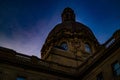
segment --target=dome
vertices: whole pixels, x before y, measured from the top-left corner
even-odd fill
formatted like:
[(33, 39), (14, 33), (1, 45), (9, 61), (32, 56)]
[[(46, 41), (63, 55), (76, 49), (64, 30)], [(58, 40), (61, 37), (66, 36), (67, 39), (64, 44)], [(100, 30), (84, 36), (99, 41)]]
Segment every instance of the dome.
[(93, 41), (97, 42), (97, 41), (94, 35), (90, 29), (88, 27), (81, 23), (72, 21), (67, 21), (69, 22), (64, 22), (57, 25), (51, 30), (47, 38), (45, 43), (46, 43), (44, 46), (49, 44), (55, 41), (60, 39), (62, 37), (67, 37), (65, 38), (70, 37), (75, 37), (75, 36), (83, 38), (82, 37), (86, 38), (84, 37), (92, 39)]
[(74, 22), (68, 21), (69, 22), (65, 22), (57, 25), (52, 29), (47, 38), (48, 39), (52, 39), (52, 37), (56, 35), (60, 32), (62, 32), (67, 31), (71, 33), (71, 35), (79, 33), (77, 34), (82, 34), (80, 33), (87, 35), (89, 35), (93, 38), (95, 38), (92, 32), (88, 27), (83, 24), (78, 22)]
[[(41, 54), (43, 55), (50, 52), (48, 51), (55, 46), (59, 46), (62, 42), (63, 44), (63, 42), (68, 44), (71, 45), (71, 46), (67, 46), (71, 48), (72, 51), (72, 45), (73, 46), (75, 46), (75, 44), (73, 44), (74, 42), (77, 43), (83, 43), (78, 45), (81, 46), (86, 46), (82, 44), (85, 43), (93, 45), (90, 47), (94, 48), (92, 47), (96, 48), (96, 46), (100, 44), (98, 42), (91, 30), (85, 25), (81, 23), (75, 21), (75, 16), (74, 11), (70, 8), (65, 8), (63, 11), (62, 16), (61, 14), (62, 19), (62, 23), (58, 24), (52, 29), (47, 38), (44, 45), (43, 46), (41, 52), (42, 52)], [(93, 50), (92, 50), (93, 52), (95, 51)]]

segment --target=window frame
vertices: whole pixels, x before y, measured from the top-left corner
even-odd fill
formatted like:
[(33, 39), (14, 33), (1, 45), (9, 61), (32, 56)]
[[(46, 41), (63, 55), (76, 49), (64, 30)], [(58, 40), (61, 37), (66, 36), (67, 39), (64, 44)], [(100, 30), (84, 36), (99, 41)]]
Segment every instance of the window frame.
[[(118, 61), (114, 61), (116, 62), (113, 62), (111, 66), (112, 66), (112, 68), (113, 76), (117, 77), (120, 76), (120, 72), (119, 74), (117, 74), (118, 69), (120, 71), (120, 62)], [(115, 67), (115, 63), (116, 65), (119, 64), (119, 66), (116, 70)]]

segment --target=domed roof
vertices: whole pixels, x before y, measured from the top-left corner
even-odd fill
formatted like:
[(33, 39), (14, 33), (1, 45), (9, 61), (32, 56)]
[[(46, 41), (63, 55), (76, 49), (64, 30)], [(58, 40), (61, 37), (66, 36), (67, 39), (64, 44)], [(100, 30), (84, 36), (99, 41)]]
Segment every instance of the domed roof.
[(74, 34), (75, 33), (85, 33), (86, 36), (87, 34), (93, 36), (93, 33), (92, 32), (88, 27), (81, 23), (72, 21), (66, 21), (68, 22), (64, 22), (57, 25), (52, 29), (48, 36), (48, 38), (50, 38), (54, 36), (58, 33), (64, 30), (69, 31), (69, 32)]
[(98, 43), (98, 42), (91, 30), (86, 26), (83, 24), (75, 21), (75, 16), (74, 11), (70, 8), (66, 8), (62, 11), (64, 12), (61, 14), (62, 19), (62, 23), (56, 25), (51, 31), (48, 36), (44, 45), (43, 46), (41, 51), (42, 51), (43, 53), (47, 46), (48, 48), (50, 45), (55, 46), (55, 45), (54, 43), (59, 41), (63, 38), (70, 39), (76, 38), (80, 38), (83, 39), (81, 38), (88, 39), (90, 41), (92, 41), (96, 43)]
[(70, 32), (71, 33), (83, 33), (87, 34), (87, 32), (89, 36), (90, 35), (93, 37), (94, 36), (91, 30), (86, 26), (81, 23), (75, 21), (75, 14), (73, 10), (70, 8), (68, 7), (64, 9), (62, 14), (61, 15), (62, 19), (62, 23), (59, 24), (54, 27), (52, 31), (51, 29), (51, 32), (49, 34), (47, 39), (52, 37), (56, 35), (57, 33), (61, 31), (61, 32), (65, 30)]

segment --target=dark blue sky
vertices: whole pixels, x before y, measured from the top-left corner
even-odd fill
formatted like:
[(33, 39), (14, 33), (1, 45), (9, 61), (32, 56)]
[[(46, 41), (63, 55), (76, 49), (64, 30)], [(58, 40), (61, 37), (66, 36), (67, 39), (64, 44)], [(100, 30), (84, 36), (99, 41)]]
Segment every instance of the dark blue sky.
[(56, 24), (61, 23), (61, 14), (64, 8), (69, 7), (71, 7), (74, 11), (76, 15), (76, 21), (80, 22), (88, 26), (93, 32), (98, 40), (101, 44), (108, 40), (117, 29), (120, 29), (120, 0), (0, 0), (0, 46), (6, 47), (9, 48), (16, 50), (16, 51), (24, 54), (33, 55), (40, 57), (40, 50), (48, 34)]

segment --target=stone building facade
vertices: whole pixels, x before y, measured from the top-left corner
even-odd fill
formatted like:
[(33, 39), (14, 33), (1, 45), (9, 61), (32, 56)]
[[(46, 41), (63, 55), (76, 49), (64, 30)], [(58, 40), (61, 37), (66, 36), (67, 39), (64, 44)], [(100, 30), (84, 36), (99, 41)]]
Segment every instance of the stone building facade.
[(75, 15), (74, 11), (70, 8), (65, 8), (62, 13), (61, 15), (62, 19), (61, 23), (56, 25), (49, 34), (41, 50), (41, 59), (35, 56), (30, 56), (22, 54), (10, 49), (2, 47), (0, 47), (0, 80), (120, 80), (120, 30), (115, 31), (111, 37), (111, 38), (107, 40), (104, 44), (99, 44), (99, 43), (91, 30), (85, 25), (81, 23), (77, 22), (76, 23)]

